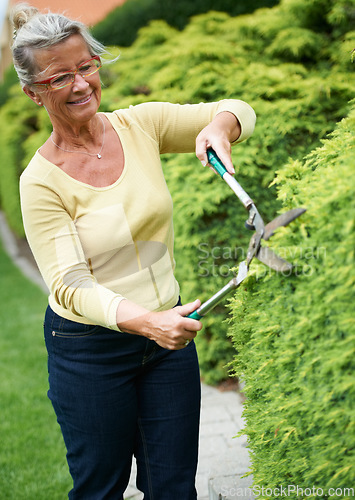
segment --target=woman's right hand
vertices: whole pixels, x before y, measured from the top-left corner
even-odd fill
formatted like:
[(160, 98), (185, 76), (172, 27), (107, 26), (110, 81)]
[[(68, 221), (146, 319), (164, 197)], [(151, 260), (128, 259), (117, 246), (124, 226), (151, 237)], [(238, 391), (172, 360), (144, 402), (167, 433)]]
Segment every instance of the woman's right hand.
[(158, 345), (166, 349), (173, 350), (183, 349), (197, 334), (202, 328), (202, 324), (200, 321), (186, 317), (200, 306), (199, 300), (164, 311), (156, 312), (150, 312), (125, 299), (119, 305), (117, 311), (117, 324), (120, 330), (130, 333), (143, 336), (155, 341)]

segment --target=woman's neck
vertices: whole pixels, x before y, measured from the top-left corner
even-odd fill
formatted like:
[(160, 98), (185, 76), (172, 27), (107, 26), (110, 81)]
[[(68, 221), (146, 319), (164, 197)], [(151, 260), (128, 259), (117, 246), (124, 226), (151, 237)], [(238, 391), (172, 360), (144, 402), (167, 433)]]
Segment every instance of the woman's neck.
[(62, 122), (56, 123), (52, 122), (53, 128), (52, 138), (56, 144), (67, 149), (86, 148), (90, 147), (91, 150), (94, 146), (97, 148), (102, 144), (104, 131), (105, 126), (104, 125), (103, 120), (100, 115), (96, 114), (90, 121), (82, 123), (77, 123), (63, 124)]

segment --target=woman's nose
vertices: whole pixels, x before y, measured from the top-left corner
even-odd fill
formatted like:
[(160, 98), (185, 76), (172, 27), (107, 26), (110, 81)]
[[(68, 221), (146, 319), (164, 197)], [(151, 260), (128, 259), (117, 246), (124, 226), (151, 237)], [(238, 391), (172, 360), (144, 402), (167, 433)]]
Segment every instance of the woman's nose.
[(72, 91), (80, 91), (87, 88), (89, 85), (85, 78), (78, 73), (76, 73), (74, 77), (74, 81), (72, 89), (74, 90)]

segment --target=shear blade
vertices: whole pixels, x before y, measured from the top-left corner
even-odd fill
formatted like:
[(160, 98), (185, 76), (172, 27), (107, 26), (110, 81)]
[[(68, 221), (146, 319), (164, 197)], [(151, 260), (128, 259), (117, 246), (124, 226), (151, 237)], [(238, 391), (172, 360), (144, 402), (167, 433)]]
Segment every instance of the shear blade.
[(304, 213), (307, 210), (303, 208), (296, 208), (288, 211), (280, 215), (267, 224), (264, 229), (263, 239), (268, 240), (274, 233), (277, 228), (281, 227), (286, 226), (291, 222)]
[(237, 278), (236, 279), (236, 286), (240, 286), (238, 285), (247, 277), (248, 271), (248, 266), (246, 261), (242, 261), (239, 265)]
[(267, 247), (260, 247), (256, 255), (257, 259), (269, 267), (279, 272), (287, 272), (292, 270), (292, 264), (291, 264), (277, 255), (270, 249)]

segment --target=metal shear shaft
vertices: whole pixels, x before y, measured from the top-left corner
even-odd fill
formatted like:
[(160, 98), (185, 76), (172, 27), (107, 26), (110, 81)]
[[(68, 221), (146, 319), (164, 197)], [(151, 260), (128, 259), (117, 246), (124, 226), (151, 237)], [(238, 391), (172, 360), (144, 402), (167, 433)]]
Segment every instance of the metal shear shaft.
[(227, 284), (206, 301), (195, 311), (189, 315), (190, 318), (195, 319), (200, 319), (210, 311), (224, 298), (229, 294), (231, 290), (238, 288), (239, 286), (246, 277), (248, 272), (248, 267), (246, 261), (243, 261), (239, 266), (238, 275), (230, 280)]

